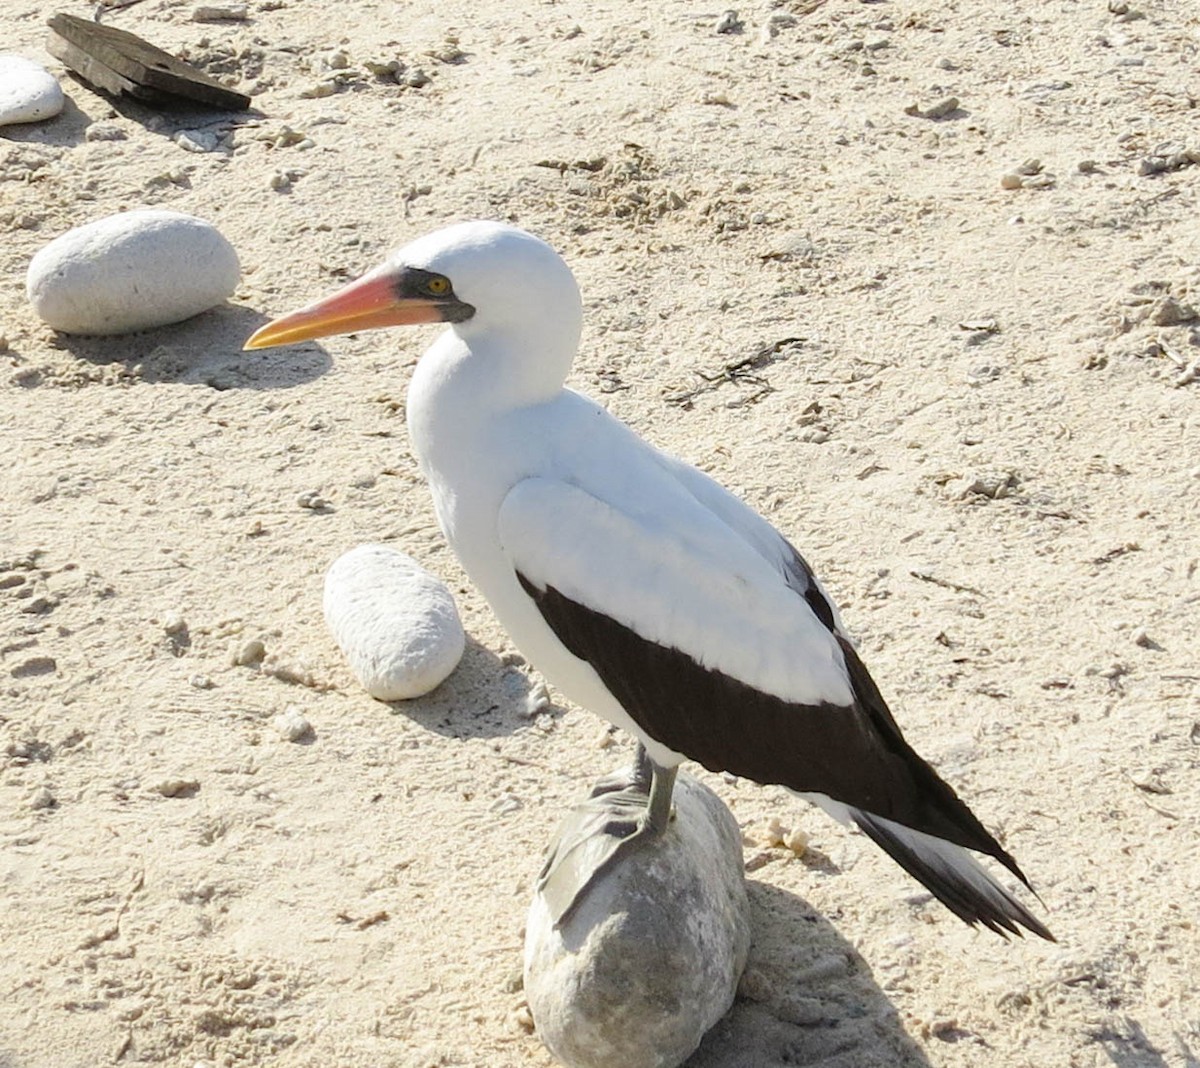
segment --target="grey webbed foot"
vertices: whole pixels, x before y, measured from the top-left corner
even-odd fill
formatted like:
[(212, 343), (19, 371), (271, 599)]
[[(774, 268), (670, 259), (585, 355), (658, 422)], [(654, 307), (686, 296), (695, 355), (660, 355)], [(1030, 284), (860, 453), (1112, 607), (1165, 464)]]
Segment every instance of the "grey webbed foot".
[(550, 910), (555, 927), (565, 923), (593, 885), (624, 856), (659, 838), (669, 825), (671, 817), (671, 795), (677, 770), (655, 766), (639, 745), (637, 765), (630, 769), (624, 769), (597, 782), (588, 799), (575, 807), (571, 817), (557, 839), (539, 876), (538, 887)]

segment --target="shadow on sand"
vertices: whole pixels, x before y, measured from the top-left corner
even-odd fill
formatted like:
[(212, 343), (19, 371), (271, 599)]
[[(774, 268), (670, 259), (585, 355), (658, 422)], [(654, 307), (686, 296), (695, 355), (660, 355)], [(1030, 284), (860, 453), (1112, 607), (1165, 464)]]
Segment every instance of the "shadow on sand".
[[(253, 107), (244, 111), (228, 111), (182, 101), (155, 107), (134, 99), (101, 91), (68, 71), (60, 79), (65, 94), (64, 109), (54, 118), (37, 122), (16, 124), (2, 128), (0, 139), (19, 143), (66, 147), (74, 147), (86, 141), (88, 127), (115, 114), (136, 123), (152, 133), (170, 139), (179, 131), (208, 130), (221, 135), (242, 125), (255, 125), (267, 116)], [(75, 96), (83, 101), (87, 112), (75, 102)], [(90, 112), (102, 114), (98, 120)], [(107, 117), (103, 113), (106, 105), (109, 110)], [(230, 151), (219, 146), (215, 151)]]
[[(448, 738), (458, 739), (502, 737), (531, 726), (531, 718), (524, 707), (530, 681), (521, 669), (509, 667), (489, 649), (469, 637), (459, 667), (433, 692), (417, 700), (389, 702), (391, 709), (421, 727)], [(537, 713), (557, 718), (563, 711), (554, 705), (547, 705)]]
[(278, 348), (245, 352), (241, 348), (252, 332), (269, 318), (258, 311), (226, 303), (180, 323), (138, 333), (104, 337), (57, 334), (55, 345), (80, 359), (97, 365), (124, 364), (131, 376), (148, 383), (173, 382), (208, 386), (214, 390), (291, 388), (314, 380), (330, 370), (333, 362), (324, 348), (312, 342)]
[(1175, 1036), (1179, 1061), (1169, 1061), (1161, 1050), (1155, 1047), (1138, 1022), (1131, 1018), (1126, 1018), (1121, 1025), (1104, 1027), (1096, 1036), (1109, 1060), (1118, 1068), (1167, 1068), (1169, 1063), (1181, 1063), (1187, 1068), (1200, 1068), (1200, 1061), (1182, 1036)]
[(836, 929), (798, 896), (764, 883), (748, 880), (753, 936), (750, 956), (735, 1006), (709, 1033), (685, 1068), (789, 1068), (805, 1064), (825, 1068), (929, 1068), (930, 1062), (904, 1030), (890, 1001), (877, 984), (864, 960)]

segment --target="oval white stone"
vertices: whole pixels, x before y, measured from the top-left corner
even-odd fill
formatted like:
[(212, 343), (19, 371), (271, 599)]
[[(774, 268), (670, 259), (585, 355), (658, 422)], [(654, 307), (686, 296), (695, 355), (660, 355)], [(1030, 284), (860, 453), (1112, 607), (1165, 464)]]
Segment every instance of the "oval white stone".
[(55, 330), (73, 334), (111, 335), (147, 329), (185, 320), (223, 301), (233, 293), (240, 276), (240, 267), (234, 247), (211, 224), (187, 214), (164, 210), (137, 210), (109, 216), (61, 235), (38, 252), (28, 266), (27, 294), (38, 316)]
[(38, 63), (19, 55), (3, 53), (0, 57), (0, 125), (42, 121), (60, 113), (64, 105), (64, 94), (56, 78)]
[(326, 574), (324, 592), (324, 618), (356, 677), (371, 696), (386, 701), (418, 697), (432, 690), (454, 670), (465, 648), (465, 636), (452, 595), (444, 583), (407, 555), (387, 546), (366, 544), (345, 553), (335, 561)]

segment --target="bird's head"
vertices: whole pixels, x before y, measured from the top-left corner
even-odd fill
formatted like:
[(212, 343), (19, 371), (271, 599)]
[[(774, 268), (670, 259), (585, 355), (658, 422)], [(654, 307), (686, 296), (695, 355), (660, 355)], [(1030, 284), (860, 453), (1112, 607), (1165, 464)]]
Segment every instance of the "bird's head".
[(572, 273), (558, 254), (543, 241), (516, 227), (492, 222), (467, 222), (435, 231), (398, 250), (383, 265), (322, 300), (265, 324), (246, 341), (245, 349), (256, 349), (379, 327), (446, 322), (468, 343), (485, 337), (498, 346), (563, 350), (569, 359), (575, 352), (582, 318), (580, 295)]

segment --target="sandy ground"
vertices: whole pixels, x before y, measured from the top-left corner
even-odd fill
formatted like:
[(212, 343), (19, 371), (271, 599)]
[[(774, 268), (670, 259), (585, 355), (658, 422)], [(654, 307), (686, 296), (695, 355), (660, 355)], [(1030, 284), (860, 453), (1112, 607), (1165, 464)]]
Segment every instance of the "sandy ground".
[[(691, 1062), (705, 1068), (788, 1065), (1180, 1068), (1200, 1065), (1200, 660), (1200, 394), (1197, 323), (1175, 322), (1200, 304), (1200, 165), (1171, 152), (1200, 149), (1200, 8), (1192, 1), (787, 2), (740, 8), (742, 32), (716, 33), (720, 10), (679, 2), (256, 2), (244, 22), (196, 23), (190, 2), (149, 0), (106, 16), (256, 95), (247, 116), (119, 108), (63, 74), (70, 104), (55, 122), (0, 130), (3, 505), (0, 524), (0, 1066), (548, 1066), (519, 989), (522, 922), (541, 853), (566, 806), (632, 751), (588, 713), (563, 705), (526, 717), (527, 671), (441, 540), (403, 430), (405, 382), (428, 334), (367, 335), (259, 354), (238, 351), (253, 327), (360, 274), (394, 245), (451, 220), (495, 216), (535, 229), (569, 258), (585, 291), (588, 325), (573, 381), (647, 436), (712, 472), (773, 518), (824, 576), (907, 733), (1016, 855), (1037, 886), (1059, 945), (1001, 939), (965, 928), (869, 844), (779, 791), (705, 774), (745, 828), (756, 941), (741, 999)], [(238, 248), (245, 276), (233, 301), (185, 324), (113, 340), (55, 337), (25, 304), (23, 278), (32, 253), (70, 226), (149, 204), (209, 218)], [(321, 576), (336, 555), (365, 540), (409, 551), (452, 583), (471, 639), (459, 670), (429, 698), (388, 707), (358, 690), (320, 618)], [(49, 5), (7, 0), (0, 13), (2, 47), (41, 59)], [(761, 843), (771, 818), (810, 836), (804, 856)], [(290, 705), (315, 724), (307, 744), (285, 742), (271, 724)], [(393, 58), (429, 76), (419, 89), (369, 72)], [(262, 664), (233, 663), (250, 639), (266, 643)], [(172, 138), (182, 129), (210, 151), (189, 152)], [(1001, 186), (1026, 161), (1021, 189)]]

